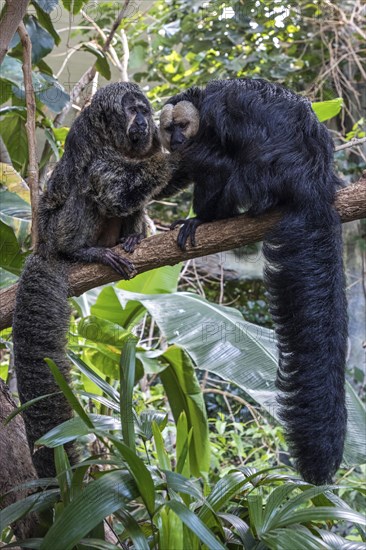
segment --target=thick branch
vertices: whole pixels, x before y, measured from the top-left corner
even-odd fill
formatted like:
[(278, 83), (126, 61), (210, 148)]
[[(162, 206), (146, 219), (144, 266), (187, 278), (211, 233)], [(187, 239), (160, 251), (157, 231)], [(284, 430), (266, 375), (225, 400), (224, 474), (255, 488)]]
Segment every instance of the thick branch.
[(27, 110), (27, 120), (25, 125), (27, 136), (29, 160), (28, 161), (28, 178), (27, 182), (30, 189), (31, 204), (32, 210), (32, 228), (31, 232), (32, 238), (32, 245), (35, 249), (37, 242), (37, 225), (39, 198), (38, 171), (38, 165), (36, 149), (36, 103), (32, 79), (32, 44), (23, 22), (21, 22), (18, 29), (19, 34), (23, 48), (23, 62), (22, 66), (24, 78), (25, 99)]
[[(232, 249), (262, 240), (267, 231), (281, 218), (279, 212), (273, 212), (257, 218), (251, 218), (244, 214), (235, 218), (228, 219), (202, 225), (197, 230), (197, 245), (193, 249), (189, 244), (186, 252), (181, 252), (176, 243), (177, 230), (159, 234), (144, 240), (132, 256), (122, 252), (121, 247), (114, 248), (121, 256), (128, 256), (134, 263), (136, 270), (136, 274), (167, 265), (173, 265), (189, 259)], [(71, 290), (70, 295), (78, 296), (89, 289), (118, 280), (118, 274), (110, 268), (95, 264), (87, 264), (71, 266), (69, 278)], [(366, 175), (358, 183), (347, 187), (338, 192), (335, 205), (344, 223), (366, 217)], [(1, 313), (0, 318), (0, 329), (11, 326), (17, 284), (12, 286), (0, 292)]]
[(0, 66), (8, 50), (9, 45), (23, 18), (26, 12), (29, 0), (6, 0), (5, 7), (0, 23)]

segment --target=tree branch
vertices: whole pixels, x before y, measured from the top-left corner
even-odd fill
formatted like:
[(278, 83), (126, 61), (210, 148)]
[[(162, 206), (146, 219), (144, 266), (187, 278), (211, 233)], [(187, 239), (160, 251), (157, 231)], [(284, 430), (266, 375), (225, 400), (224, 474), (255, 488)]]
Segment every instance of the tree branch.
[(0, 23), (0, 66), (8, 51), (9, 45), (23, 18), (26, 12), (29, 0), (6, 0), (5, 7)]
[(36, 103), (32, 79), (32, 45), (24, 23), (21, 22), (18, 29), (19, 34), (23, 48), (23, 62), (22, 67), (24, 78), (24, 83), (25, 97), (27, 112), (27, 120), (25, 125), (27, 136), (29, 161), (28, 162), (28, 177), (27, 182), (30, 189), (30, 193), (32, 213), (32, 227), (31, 232), (33, 249), (37, 243), (37, 237), (38, 231), (37, 226), (39, 198), (38, 171), (38, 165), (36, 149)]
[(364, 138), (354, 138), (350, 140), (350, 141), (336, 147), (335, 146), (335, 151), (339, 151), (348, 148), (350, 148), (358, 146), (364, 143), (366, 143), (366, 137), (362, 137)]
[[(120, 246), (114, 248), (119, 255), (130, 258), (134, 264), (137, 274), (167, 265), (173, 265), (186, 260), (236, 248), (262, 240), (267, 231), (281, 218), (279, 212), (275, 211), (257, 218), (251, 218), (244, 214), (234, 218), (208, 223), (198, 227), (197, 232), (197, 244), (194, 248), (189, 245), (186, 252), (181, 252), (176, 243), (177, 230), (159, 234), (144, 240), (132, 255), (123, 252)], [(119, 276), (113, 269), (96, 264), (78, 264), (72, 266), (69, 273), (70, 295), (78, 296), (95, 287), (119, 280)], [(340, 215), (342, 222), (348, 222), (366, 217), (366, 174), (357, 183), (344, 188), (337, 193), (335, 206)], [(16, 284), (0, 292), (1, 309), (0, 314), (0, 330), (11, 326), (17, 285)]]

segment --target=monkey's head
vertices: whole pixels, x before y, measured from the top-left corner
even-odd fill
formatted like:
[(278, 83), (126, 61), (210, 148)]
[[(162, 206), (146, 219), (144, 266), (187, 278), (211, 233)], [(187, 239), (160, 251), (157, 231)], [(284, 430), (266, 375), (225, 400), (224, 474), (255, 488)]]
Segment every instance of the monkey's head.
[(93, 126), (97, 130), (99, 139), (119, 150), (124, 154), (134, 158), (144, 156), (156, 151), (159, 146), (159, 142), (157, 128), (154, 122), (152, 110), (148, 100), (136, 84), (128, 83), (113, 83), (99, 90), (95, 95), (90, 106), (90, 116)]
[(165, 104), (161, 112), (160, 119), (160, 134), (162, 143), (164, 147), (171, 151), (176, 151), (183, 147), (188, 140), (192, 138), (197, 134), (199, 127), (199, 111), (190, 101), (182, 100), (175, 104), (169, 103)]

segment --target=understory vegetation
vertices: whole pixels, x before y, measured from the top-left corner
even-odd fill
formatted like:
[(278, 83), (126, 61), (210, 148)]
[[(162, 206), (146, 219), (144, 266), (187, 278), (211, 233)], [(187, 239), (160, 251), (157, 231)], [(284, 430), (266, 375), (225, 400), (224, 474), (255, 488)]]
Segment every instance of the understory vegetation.
[[(22, 496), (8, 506), (0, 505), (0, 548), (14, 546), (44, 550), (101, 549), (171, 550), (228, 549), (237, 550), (366, 549), (366, 444), (365, 373), (361, 358), (362, 321), (364, 309), (365, 219), (354, 223), (347, 236), (353, 259), (346, 266), (349, 294), (357, 305), (350, 313), (350, 354), (347, 377), (348, 432), (344, 460), (334, 486), (315, 487), (302, 481), (294, 470), (277, 413), (275, 378), (277, 366), (276, 342), (261, 274), (260, 244), (216, 255), (214, 270), (208, 258), (156, 269), (125, 281), (96, 288), (70, 300), (72, 312), (67, 353), (73, 366), (71, 389), (51, 360), (46, 361), (75, 412), (75, 418), (46, 433), (39, 443), (54, 448), (57, 478), (30, 481), (9, 491)], [(73, 115), (83, 107), (97, 87), (110, 81), (128, 78), (141, 84), (157, 112), (168, 97), (190, 85), (205, 85), (210, 79), (247, 76), (269, 78), (311, 97), (318, 118), (328, 124), (337, 146), (359, 139), (360, 145), (336, 151), (337, 168), (346, 182), (356, 181), (366, 167), (364, 139), (366, 9), (361, 0), (322, 0), (281, 3), (275, 0), (219, 2), (172, 0), (145, 2), (105, 2), (32, 0), (24, 22), (32, 43), (32, 75), (36, 98), (36, 136), (40, 187), (44, 184), (53, 164), (60, 158)], [(0, 169), (1, 290), (15, 284), (31, 248), (30, 152), (22, 63), (24, 50), (16, 34), (0, 68)], [(166, 231), (172, 220), (189, 214), (191, 194), (187, 191), (174, 200), (152, 203), (149, 213), (155, 230)], [(7, 382), (17, 399), (10, 327), (1, 332), (0, 377)], [(40, 517), (37, 535), (26, 541), (15, 542), (14, 525), (33, 511)], [(71, 468), (63, 445), (76, 439), (81, 450), (81, 462)], [(19, 407), (7, 420), (8, 427), (23, 408)], [(109, 34), (113, 35), (109, 48), (104, 47)]]

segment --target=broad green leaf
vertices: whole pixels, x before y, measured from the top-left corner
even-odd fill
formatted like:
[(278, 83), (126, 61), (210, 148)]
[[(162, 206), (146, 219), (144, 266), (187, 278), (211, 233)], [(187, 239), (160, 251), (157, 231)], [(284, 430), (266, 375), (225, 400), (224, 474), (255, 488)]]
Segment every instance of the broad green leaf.
[(76, 355), (72, 352), (69, 352), (68, 355), (73, 364), (99, 388), (108, 396), (119, 405), (119, 393), (109, 384), (104, 380), (96, 373), (83, 361)]
[[(189, 354), (197, 367), (213, 372), (222, 378), (239, 386), (272, 415), (276, 418), (277, 407), (275, 382), (277, 367), (277, 355), (274, 331), (246, 322), (238, 310), (210, 303), (199, 296), (186, 293), (178, 293), (167, 295), (147, 296), (124, 292), (125, 299), (138, 300), (143, 304), (155, 320), (167, 340), (186, 350)], [(346, 386), (348, 414), (348, 435), (346, 441), (346, 457), (350, 464), (362, 464), (366, 462), (365, 407), (350, 389), (348, 382)]]
[(0, 220), (0, 266), (7, 271), (19, 276), (23, 266), (24, 256), (22, 253), (13, 229)]
[(239, 492), (247, 482), (246, 476), (241, 471), (233, 471), (222, 477), (216, 484), (207, 498), (207, 504), (204, 505), (198, 515), (206, 523), (211, 513), (211, 509), (216, 512), (219, 512), (225, 504), (229, 502), (233, 496)]
[(34, 65), (49, 53), (51, 52), (55, 44), (55, 41), (52, 35), (41, 26), (36, 18), (32, 16), (25, 16), (25, 25), (29, 36), (32, 43), (32, 64)]
[(51, 16), (49, 14), (53, 8), (52, 4), (57, 6), (58, 0), (54, 2), (46, 1), (41, 1), (33, 0), (32, 4), (34, 5), (39, 23), (52, 37), (56, 45), (59, 45), (61, 39), (53, 25)]
[[(23, 118), (17, 114), (11, 114), (13, 115), (8, 115), (2, 118), (1, 122), (2, 132), (2, 138), (8, 151), (15, 169), (19, 172), (25, 173), (28, 162), (28, 152), (27, 137), (25, 127), (25, 122)], [(2, 70), (3, 65), (1, 67)]]
[(80, 49), (87, 51), (93, 54), (97, 59), (95, 65), (97, 70), (102, 76), (108, 80), (111, 78), (111, 73), (108, 61), (105, 53), (91, 44), (83, 44)]
[(43, 11), (47, 13), (51, 13), (58, 5), (59, 4), (59, 0), (33, 0), (33, 2), (31, 3), (37, 4)]
[(86, 535), (107, 516), (112, 514), (118, 510), (125, 508), (126, 504), (138, 496), (136, 485), (130, 475), (119, 471), (114, 471), (106, 473), (97, 480), (89, 483), (84, 487), (82, 492), (70, 503), (58, 517), (46, 535), (41, 546), (41, 550), (70, 550)]
[(54, 451), (56, 472), (57, 477), (60, 489), (61, 497), (64, 505), (68, 504), (70, 500), (70, 492), (72, 480), (72, 473), (69, 460), (67, 454), (62, 446), (57, 446)]
[(93, 429), (93, 424), (89, 417), (82, 407), (70, 388), (69, 384), (53, 360), (49, 358), (44, 358), (51, 371), (56, 382), (64, 394), (65, 397), (73, 409), (89, 428)]
[(224, 546), (194, 513), (182, 503), (176, 500), (171, 500), (165, 503), (165, 506), (170, 508), (191, 531), (211, 550), (224, 550)]
[(68, 11), (72, 11), (74, 15), (80, 12), (80, 11), (85, 3), (86, 4), (89, 0), (62, 0), (63, 7), (64, 6)]
[(251, 527), (253, 531), (255, 531), (258, 535), (262, 532), (263, 516), (263, 500), (261, 495), (250, 494), (247, 498), (248, 502), (248, 507)]
[[(22, 201), (23, 206), (27, 205), (29, 209), (30, 201), (30, 193), (29, 188), (19, 173), (15, 170), (13, 166), (0, 162), (0, 185), (6, 187), (8, 191), (12, 193), (17, 195)], [(0, 203), (3, 211), (3, 194)]]
[(39, 73), (40, 77), (41, 77), (44, 84), (38, 95), (39, 99), (51, 110), (55, 113), (60, 113), (66, 105), (70, 100), (70, 96), (69, 95), (55, 78), (45, 73)]
[(123, 348), (125, 340), (131, 333), (125, 330), (119, 325), (110, 321), (93, 316), (89, 316), (80, 320), (78, 327), (78, 332), (80, 336), (92, 341)]
[[(200, 483), (200, 482), (192, 479), (188, 479), (184, 476), (176, 472), (165, 471), (166, 481), (168, 490), (172, 490), (177, 493), (181, 493), (192, 497), (197, 505), (203, 504), (205, 501)], [(206, 523), (203, 519), (199, 514), (200, 519)]]
[[(155, 490), (153, 481), (149, 471), (140, 457), (126, 445), (113, 436), (109, 435), (109, 439), (113, 442), (117, 450), (121, 455), (131, 473), (134, 478), (139, 491), (139, 493), (144, 502), (148, 512), (152, 516), (155, 510)], [(99, 434), (103, 437), (103, 433)]]
[(318, 550), (330, 550), (334, 549), (319, 538), (312, 534), (311, 531), (303, 527), (293, 529), (279, 529), (273, 530), (268, 533), (264, 533), (260, 538), (267, 544), (269, 548), (274, 550), (281, 549), (295, 549)]
[(121, 424), (119, 420), (110, 416), (95, 414), (90, 414), (88, 417), (93, 425), (93, 427), (86, 426), (86, 423), (77, 416), (57, 426), (48, 432), (36, 442), (40, 445), (46, 445), (49, 447), (54, 447), (65, 444), (70, 441), (74, 440), (78, 437), (87, 435), (95, 430), (104, 431), (121, 431)]
[(366, 519), (365, 515), (348, 509), (343, 509), (339, 507), (319, 507), (308, 508), (290, 512), (278, 522), (278, 527), (283, 527), (299, 523), (305, 523), (313, 521), (315, 522), (328, 521), (339, 521), (341, 520), (365, 526), (366, 524)]
[(167, 453), (164, 447), (164, 441), (159, 428), (157, 424), (153, 421), (152, 425), (152, 429), (153, 433), (155, 446), (159, 465), (160, 468), (166, 470), (171, 470), (171, 466), (169, 458)]
[(149, 545), (147, 540), (141, 528), (137, 522), (134, 518), (129, 512), (125, 510), (121, 510), (118, 515), (121, 520), (124, 527), (127, 533), (130, 537), (132, 541), (135, 546), (136, 550), (149, 550)]
[(156, 521), (159, 533), (159, 550), (184, 550), (188, 547), (185, 543), (183, 524), (179, 517), (171, 510), (165, 508), (161, 508)]
[(192, 437), (192, 429), (188, 431), (187, 417), (183, 410), (176, 421), (176, 429), (177, 433), (176, 438), (176, 471), (181, 474), (188, 478), (190, 477), (190, 464), (188, 455), (191, 441)]
[(337, 98), (328, 101), (318, 102), (312, 103), (312, 107), (320, 122), (327, 120), (334, 117), (341, 111), (343, 104), (343, 98)]
[(172, 346), (161, 356), (168, 362), (168, 366), (164, 371), (160, 373), (160, 378), (164, 386), (176, 424), (183, 410), (185, 413), (189, 428), (192, 428), (192, 441), (190, 447), (190, 463), (192, 474), (196, 476), (200, 476), (202, 472), (207, 472), (210, 464), (210, 453), (209, 434), (207, 418), (204, 400), (192, 363), (184, 352), (176, 346)]
[(133, 392), (135, 377), (136, 355), (136, 350), (137, 338), (129, 337), (125, 342), (121, 355), (120, 362), (120, 415), (122, 426), (122, 434), (124, 443), (135, 453), (135, 436), (134, 425), (133, 402)]
[(10, 505), (0, 511), (0, 525), (2, 530), (9, 526), (23, 516), (30, 512), (30, 511), (37, 512), (50, 508), (53, 504), (59, 500), (60, 493), (58, 489), (52, 489), (33, 494)]
[(30, 236), (31, 224), (31, 206), (26, 202), (17, 194), (4, 190), (0, 190), (0, 220), (13, 229), (15, 235), (21, 247), (24, 246), (26, 239)]
[(141, 319), (145, 312), (145, 308), (139, 301), (125, 300), (121, 294), (116, 295), (116, 289), (121, 289), (144, 294), (155, 294), (175, 292), (177, 288), (178, 279), (181, 268), (181, 264), (174, 266), (165, 266), (161, 268), (155, 269), (139, 275), (129, 281), (120, 281), (115, 287), (109, 286), (102, 289), (95, 303), (91, 308), (91, 312), (98, 317), (114, 322), (127, 329), (131, 327)]
[(89, 537), (85, 539), (81, 539), (78, 543), (78, 548), (84, 548), (87, 550), (120, 550), (121, 547), (105, 541), (101, 539), (97, 539), (92, 537)]

